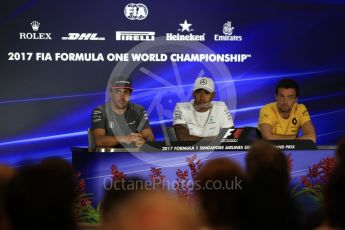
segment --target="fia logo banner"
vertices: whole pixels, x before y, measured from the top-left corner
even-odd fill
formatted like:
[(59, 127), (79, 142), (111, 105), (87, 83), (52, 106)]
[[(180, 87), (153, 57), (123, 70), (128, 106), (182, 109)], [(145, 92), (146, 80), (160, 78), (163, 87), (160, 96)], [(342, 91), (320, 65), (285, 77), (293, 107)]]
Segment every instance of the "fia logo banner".
[(127, 19), (132, 20), (144, 20), (148, 15), (148, 9), (145, 4), (139, 3), (130, 3), (126, 5), (124, 9), (124, 15), (125, 15)]

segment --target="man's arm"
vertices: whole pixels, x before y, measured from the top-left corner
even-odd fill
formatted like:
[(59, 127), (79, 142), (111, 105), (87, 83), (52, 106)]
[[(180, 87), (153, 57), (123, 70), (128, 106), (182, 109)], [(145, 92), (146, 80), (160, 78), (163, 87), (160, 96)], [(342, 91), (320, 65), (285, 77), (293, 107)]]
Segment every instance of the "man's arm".
[(273, 131), (273, 127), (269, 124), (264, 123), (259, 125), (260, 129), (263, 139), (268, 140), (292, 140), (297, 138), (293, 135), (284, 135), (274, 134)]
[(129, 143), (134, 143), (138, 146), (142, 145), (143, 139), (141, 135), (142, 134), (134, 134), (123, 136), (112, 136), (106, 135), (105, 129), (99, 128), (97, 128), (93, 130), (93, 134), (95, 141), (96, 146), (99, 147), (111, 147), (122, 143), (131, 144)]
[(211, 140), (212, 140), (216, 137), (200, 137), (192, 135), (189, 134), (189, 130), (187, 126), (182, 124), (176, 124), (175, 126), (174, 124), (175, 135), (176, 133), (177, 140), (182, 141), (195, 141), (204, 140), (206, 141)]
[(154, 135), (151, 129), (152, 128), (145, 128), (140, 132), (141, 134), (143, 139), (149, 142), (153, 142), (155, 139)]
[(221, 124), (220, 125), (221, 128), (231, 128), (235, 127), (234, 124), (231, 114), (226, 105), (223, 101), (222, 104), (222, 109), (223, 113), (220, 114), (220, 116), (219, 120)]
[(282, 135), (273, 133), (273, 125), (276, 121), (276, 118), (273, 111), (272, 110), (269, 105), (265, 105), (267, 106), (262, 107), (260, 111), (259, 120), (259, 128), (261, 132), (262, 138), (266, 140), (291, 140), (296, 139), (296, 135)]
[(297, 139), (303, 139), (312, 140), (315, 144), (316, 140), (316, 134), (315, 129), (311, 121), (310, 120), (306, 122), (302, 125), (302, 129), (303, 135), (296, 138)]
[(147, 113), (143, 107), (139, 107), (137, 114), (138, 115), (137, 120), (138, 118), (138, 125), (136, 128), (137, 132), (140, 133), (144, 141), (142, 144), (146, 141), (151, 142), (152, 142), (156, 139), (155, 138), (150, 126), (148, 117)]

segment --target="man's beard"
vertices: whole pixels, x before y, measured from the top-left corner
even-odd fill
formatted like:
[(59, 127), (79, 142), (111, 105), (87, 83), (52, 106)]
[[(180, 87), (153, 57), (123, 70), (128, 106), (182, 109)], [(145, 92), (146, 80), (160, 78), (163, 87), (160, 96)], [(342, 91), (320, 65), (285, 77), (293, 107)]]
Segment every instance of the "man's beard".
[(288, 106), (281, 106), (279, 107), (278, 107), (280, 111), (281, 112), (285, 113), (289, 113), (291, 110), (292, 109)]
[(127, 106), (128, 104), (129, 103), (123, 100), (122, 101), (115, 103), (114, 102), (114, 107), (117, 109), (125, 109)]
[(194, 108), (197, 110), (204, 109), (208, 109), (212, 107), (212, 105), (209, 101), (208, 103), (203, 103), (197, 104), (199, 105), (194, 104)]

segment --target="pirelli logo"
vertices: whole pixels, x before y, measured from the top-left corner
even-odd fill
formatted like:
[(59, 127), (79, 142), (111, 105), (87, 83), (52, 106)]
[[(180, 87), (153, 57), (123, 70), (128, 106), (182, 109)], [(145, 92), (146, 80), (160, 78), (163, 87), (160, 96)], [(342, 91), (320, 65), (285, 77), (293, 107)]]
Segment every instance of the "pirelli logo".
[(154, 41), (155, 39), (155, 32), (149, 31), (116, 31), (116, 37), (115, 35), (116, 40), (127, 41)]

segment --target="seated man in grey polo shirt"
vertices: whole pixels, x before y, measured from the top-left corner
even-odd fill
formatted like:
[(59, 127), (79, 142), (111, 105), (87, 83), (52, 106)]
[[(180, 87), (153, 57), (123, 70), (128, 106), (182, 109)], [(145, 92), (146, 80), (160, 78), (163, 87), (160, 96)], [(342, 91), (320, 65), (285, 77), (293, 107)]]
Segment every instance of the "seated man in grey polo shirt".
[(96, 146), (99, 147), (121, 147), (126, 144), (128, 145), (133, 144), (137, 147), (142, 146), (147, 141), (154, 141), (154, 136), (150, 126), (147, 114), (145, 110), (142, 106), (130, 102), (129, 100), (133, 89), (131, 80), (121, 77), (112, 80), (110, 89), (111, 101), (94, 109), (92, 113), (92, 128)]

